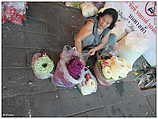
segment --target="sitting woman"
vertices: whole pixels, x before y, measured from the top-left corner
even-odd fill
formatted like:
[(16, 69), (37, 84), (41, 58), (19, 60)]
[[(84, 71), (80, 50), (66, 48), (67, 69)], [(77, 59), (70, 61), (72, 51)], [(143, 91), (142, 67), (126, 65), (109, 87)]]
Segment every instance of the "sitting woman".
[(79, 52), (83, 54), (84, 61), (87, 61), (87, 59), (95, 59), (91, 62), (93, 62), (92, 65), (96, 59), (96, 57), (98, 54), (107, 53), (110, 51), (110, 47), (112, 47), (116, 42), (116, 38), (115, 34), (110, 33), (110, 32), (113, 28), (114, 27), (116, 22), (118, 18), (118, 13), (115, 9), (111, 8), (109, 8), (100, 13), (96, 16), (89, 18), (86, 23), (80, 30), (76, 37), (75, 38), (75, 46)]

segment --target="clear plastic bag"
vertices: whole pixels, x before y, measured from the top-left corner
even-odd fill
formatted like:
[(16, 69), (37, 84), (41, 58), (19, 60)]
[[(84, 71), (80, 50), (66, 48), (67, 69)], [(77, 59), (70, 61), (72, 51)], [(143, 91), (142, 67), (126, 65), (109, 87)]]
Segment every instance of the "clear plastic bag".
[(120, 41), (119, 41), (115, 47), (115, 48), (118, 52), (118, 56), (122, 58), (125, 58), (129, 64), (131, 64), (132, 67), (134, 63), (146, 50), (147, 50), (149, 46), (148, 47), (149, 39), (146, 38), (145, 35), (144, 35), (141, 33), (137, 31), (133, 31), (130, 33), (124, 38)]
[(97, 7), (91, 2), (84, 2), (80, 4), (80, 9), (81, 7), (82, 14), (84, 17), (88, 17), (96, 15), (98, 11)]
[(95, 66), (94, 71), (97, 78), (100, 84), (105, 86), (113, 84), (114, 82), (122, 79), (126, 77), (127, 75), (132, 69), (130, 65), (124, 58), (119, 58), (115, 56), (111, 56), (111, 58), (108, 54), (104, 56), (104, 59), (102, 55), (102, 57), (100, 60), (99, 58)]
[(35, 53), (32, 58), (32, 69), (35, 76), (39, 79), (47, 79), (51, 77), (52, 75), (53, 77), (52, 72), (54, 68), (54, 62), (48, 57), (47, 53), (39, 52), (41, 53)]
[(110, 81), (106, 80), (105, 79), (105, 78), (103, 74), (102, 75), (101, 65), (98, 63), (96, 63), (94, 69), (93, 69), (96, 77), (99, 83), (104, 86), (108, 86), (112, 85), (115, 81), (111, 80), (113, 81), (108, 80)]
[(138, 87), (142, 90), (150, 89), (151, 88), (155, 88), (156, 86), (157, 81), (156, 80), (156, 68), (145, 68), (145, 69), (141, 71), (141, 75), (137, 77), (138, 85)]
[(53, 76), (51, 80), (53, 84), (54, 82), (57, 86), (64, 87), (73, 87), (78, 84), (81, 83), (84, 77), (84, 67), (81, 71), (81, 74), (79, 78), (77, 79), (75, 79), (69, 74), (66, 64), (67, 63), (70, 61), (73, 56), (77, 56), (79, 57), (81, 56), (79, 52), (77, 52), (76, 48), (71, 48), (70, 46), (66, 45), (65, 47), (64, 45), (63, 51), (60, 56), (60, 60), (57, 65), (56, 69)]
[(95, 78), (87, 67), (84, 68), (85, 71), (83, 75), (84, 75), (84, 77), (83, 81), (79, 84), (78, 83), (77, 87), (83, 96), (84, 95), (88, 95), (96, 92), (97, 90), (97, 83), (96, 78)]

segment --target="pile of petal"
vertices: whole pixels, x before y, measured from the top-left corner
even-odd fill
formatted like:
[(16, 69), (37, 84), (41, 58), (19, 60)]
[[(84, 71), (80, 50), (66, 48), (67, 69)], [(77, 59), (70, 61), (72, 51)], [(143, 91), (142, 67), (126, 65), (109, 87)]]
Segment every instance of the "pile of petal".
[(122, 58), (119, 58), (115, 56), (113, 56), (109, 59), (104, 60), (106, 59), (101, 59), (100, 61), (102, 69), (102, 72), (106, 80), (118, 80), (122, 78), (125, 78), (127, 75), (132, 69), (130, 65), (131, 64), (128, 64), (126, 60)]

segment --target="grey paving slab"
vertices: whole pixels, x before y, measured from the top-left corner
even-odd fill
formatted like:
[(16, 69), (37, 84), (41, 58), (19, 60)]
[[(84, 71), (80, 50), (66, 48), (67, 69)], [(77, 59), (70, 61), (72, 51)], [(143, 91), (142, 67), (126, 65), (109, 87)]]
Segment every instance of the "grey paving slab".
[[(48, 25), (48, 32), (55, 34), (61, 37), (59, 38), (62, 39), (67, 39), (69, 41), (71, 38), (72, 40), (72, 32), (68, 32), (71, 30), (72, 31), (79, 30), (79, 29), (84, 22), (83, 17), (80, 12), (81, 11), (77, 9), (73, 9), (63, 6), (62, 6), (57, 3), (34, 3), (37, 4), (33, 7), (35, 8), (31, 7), (30, 10), (37, 9), (32, 12), (32, 17), (33, 15), (36, 19), (36, 15), (39, 19), (39, 17), (43, 19), (43, 17), (46, 21)], [(45, 13), (45, 16), (42, 16), (39, 14), (45, 11), (42, 10), (42, 8), (46, 8), (47, 6), (47, 13)], [(36, 13), (37, 11), (42, 11), (40, 12)], [(58, 14), (55, 13), (58, 12)]]
[(48, 12), (50, 8), (51, 7), (49, 7), (45, 5), (47, 3), (41, 3), (41, 4), (38, 2), (31, 2), (30, 1), (29, 6), (27, 13), (28, 15), (36, 18), (39, 20), (43, 21), (47, 20), (45, 19), (47, 15), (48, 17)]
[(72, 27), (72, 25), (63, 24), (62, 27), (64, 34), (63, 35), (64, 39), (68, 40), (67, 41), (67, 44), (73, 46), (74, 46), (74, 41), (75, 37), (79, 31), (80, 27), (81, 26), (76, 26)]
[(52, 117), (60, 116), (64, 116), (61, 113), (62, 108), (61, 104), (62, 105), (60, 98), (61, 98), (59, 94), (56, 92), (54, 93), (45, 93), (37, 95), (33, 95), (31, 98), (31, 116), (34, 117), (40, 117), (38, 116), (44, 117), (54, 116)]
[(28, 98), (25, 96), (16, 96), (14, 97), (2, 99), (2, 117), (27, 117), (29, 116), (28, 111), (29, 113), (29, 107)]
[(105, 107), (103, 108), (94, 110), (86, 112), (87, 113), (88, 117), (109, 117), (111, 115), (108, 113), (108, 109)]
[(16, 31), (22, 31), (23, 27), (23, 25), (19, 25), (11, 23), (12, 22), (8, 22), (4, 24), (2, 24), (2, 30)]
[(116, 99), (114, 91), (112, 87), (108, 87), (102, 86), (99, 85), (98, 92), (100, 93), (101, 97), (104, 102), (103, 106), (104, 105), (111, 104), (112, 103), (116, 103), (114, 102), (118, 99)]
[(47, 33), (48, 29), (47, 31), (47, 27), (46, 23), (45, 23), (41, 21), (37, 18), (32, 16), (27, 16), (27, 19), (26, 19), (22, 28), (22, 30), (27, 32), (28, 31), (36, 32), (41, 33)]
[[(61, 30), (61, 26), (59, 22), (59, 17), (58, 15), (60, 14), (56, 14), (58, 11), (58, 7), (55, 5), (49, 5), (49, 8), (48, 5), (45, 4), (47, 3), (33, 3), (33, 7), (32, 4), (30, 6), (32, 7), (30, 8), (31, 12), (30, 16), (31, 16), (36, 19), (38, 19), (42, 21), (43, 21), (44, 18), (44, 22), (45, 20), (48, 28), (48, 32), (57, 37), (60, 38), (61, 34), (63, 34), (63, 31)], [(47, 10), (44, 10), (45, 9)]]
[(3, 90), (2, 88), (3, 94), (3, 98), (11, 97), (19, 95), (29, 95), (42, 93), (47, 92), (51, 92), (56, 91), (56, 86), (49, 81), (51, 80), (47, 79), (43, 80), (37, 79), (34, 75), (32, 71), (32, 69), (4, 69), (2, 72), (2, 84)]
[(66, 26), (62, 25), (63, 27), (62, 26), (63, 34), (62, 36), (63, 38), (64, 39), (68, 42), (65, 42), (69, 45), (74, 46), (74, 30), (70, 28), (68, 27), (70, 26)]
[(147, 99), (148, 103), (152, 110), (152, 115), (155, 116), (156, 116), (157, 109), (156, 108), (156, 103), (157, 105), (156, 98), (156, 93), (153, 95), (147, 96)]
[(147, 96), (156, 95), (157, 93), (156, 89), (157, 90), (156, 88), (150, 88), (152, 89), (145, 90), (141, 90), (141, 94), (145, 96)]
[(80, 113), (103, 106), (103, 102), (102, 101), (99, 93), (98, 92), (90, 95), (85, 96), (81, 96), (80, 92), (76, 89), (66, 89), (64, 90), (59, 90), (59, 93), (61, 97), (62, 101), (61, 108), (62, 106), (62, 113), (67, 116), (75, 114)]
[(3, 91), (2, 95), (3, 93), (3, 98), (10, 97), (18, 95), (23, 95), (29, 92), (29, 89), (30, 91), (28, 84), (26, 83), (30, 80), (27, 78), (26, 77), (27, 74), (25, 69), (3, 69), (2, 72), (2, 88), (3, 86), (2, 91)]
[(119, 104), (111, 105), (107, 107), (108, 111), (108, 113), (111, 115), (109, 116), (116, 117), (149, 117), (153, 116), (151, 114), (151, 109), (150, 111), (149, 106), (145, 97), (137, 96), (133, 97), (132, 98), (125, 101)]
[(127, 99), (133, 96), (139, 95), (140, 94), (140, 90), (137, 87), (135, 83), (127, 82), (123, 82), (119, 84), (114, 84), (111, 86), (99, 86), (98, 91), (99, 92), (100, 92), (102, 99), (104, 102), (104, 106), (112, 104), (116, 104), (114, 103), (124, 101)]
[(48, 79), (40, 80), (42, 79), (37, 79), (35, 75), (33, 74), (32, 69), (28, 69), (30, 70), (26, 70), (27, 74), (26, 78), (29, 79), (28, 84), (30, 88), (29, 89), (29, 93), (32, 94), (40, 93), (49, 92), (53, 92), (57, 90), (56, 86), (55, 85), (51, 83), (50, 78)]
[(135, 82), (131, 81), (133, 82), (128, 81), (130, 82), (126, 81), (128, 82), (122, 80), (122, 81), (119, 82), (121, 83), (116, 83), (112, 85), (112, 89), (113, 88), (116, 95), (119, 95), (119, 97), (127, 97), (131, 96), (140, 95), (141, 93), (140, 89), (137, 87), (137, 82)]
[(26, 63), (25, 58), (26, 60), (26, 56), (25, 49), (13, 48), (2, 48), (2, 66), (5, 67), (13, 67), (11, 66), (20, 67), (24, 67)]
[(2, 29), (2, 46), (9, 47), (24, 47), (24, 38), (25, 40), (24, 33), (21, 31), (13, 30), (9, 31), (11, 30)]
[(58, 41), (58, 38), (54, 36), (54, 37), (49, 35), (37, 34), (33, 33), (25, 32), (25, 40), (24, 44), (25, 42), (25, 47), (28, 48), (42, 48), (40, 49), (45, 48), (54, 48), (54, 50), (58, 50), (58, 47), (60, 47), (60, 42), (56, 42)]
[(58, 13), (59, 18), (62, 18), (63, 17), (68, 19), (60, 19), (60, 23), (65, 24), (73, 26), (72, 27), (77, 25), (78, 26), (79, 26), (84, 23), (84, 19), (85, 19), (82, 15), (80, 9), (73, 9), (73, 8), (60, 5), (61, 6), (56, 7), (58, 8), (58, 11), (59, 15)]
[[(69, 7), (61, 6), (59, 7), (58, 7), (57, 11), (59, 12), (58, 17), (60, 18), (59, 20), (59, 24), (61, 24), (61, 27), (63, 31), (63, 33), (62, 37), (66, 39), (67, 39), (68, 43), (69, 45), (69, 43), (73, 45), (74, 45), (74, 33), (79, 31), (79, 30), (84, 23), (85, 21), (84, 17), (82, 15), (80, 10), (78, 9), (73, 9)], [(67, 19), (61, 19), (62, 17), (65, 18)], [(64, 10), (64, 14), (63, 12)]]
[(87, 113), (86, 112), (82, 112), (84, 113), (81, 113), (73, 115), (67, 116), (70, 117), (88, 117)]

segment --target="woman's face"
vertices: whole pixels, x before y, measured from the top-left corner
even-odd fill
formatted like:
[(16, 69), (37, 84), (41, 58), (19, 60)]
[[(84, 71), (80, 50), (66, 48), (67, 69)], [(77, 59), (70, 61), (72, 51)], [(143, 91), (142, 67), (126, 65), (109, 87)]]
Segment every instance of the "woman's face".
[(111, 15), (106, 15), (104, 16), (103, 16), (99, 18), (98, 26), (101, 30), (102, 29), (109, 27), (112, 22), (112, 20), (113, 20)]

